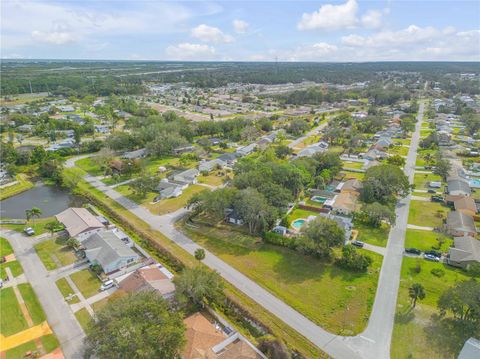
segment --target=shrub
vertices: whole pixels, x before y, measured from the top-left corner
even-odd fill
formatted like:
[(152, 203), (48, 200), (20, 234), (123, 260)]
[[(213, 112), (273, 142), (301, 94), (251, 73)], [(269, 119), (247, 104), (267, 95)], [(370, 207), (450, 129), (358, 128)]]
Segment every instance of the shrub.
[(342, 267), (352, 270), (362, 272), (366, 271), (369, 266), (372, 262), (371, 257), (362, 254), (357, 251), (352, 245), (347, 245), (342, 248), (342, 257), (337, 260), (337, 264)]
[(443, 277), (445, 275), (445, 271), (443, 269), (437, 268), (435, 268), (431, 270), (431, 274), (437, 277)]
[(296, 249), (297, 245), (297, 243), (295, 237), (285, 237), (279, 234), (272, 232), (268, 232), (264, 233), (263, 238), (264, 242), (285, 247), (292, 249)]

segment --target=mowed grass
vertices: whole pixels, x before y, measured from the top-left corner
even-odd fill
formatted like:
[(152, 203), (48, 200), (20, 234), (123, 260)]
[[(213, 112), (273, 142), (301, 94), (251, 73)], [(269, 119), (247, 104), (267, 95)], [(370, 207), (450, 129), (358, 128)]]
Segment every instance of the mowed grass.
[(100, 287), (102, 283), (94, 273), (87, 269), (85, 269), (74, 273), (70, 275), (71, 278), (82, 294), (86, 299), (98, 293)]
[(35, 244), (35, 249), (42, 262), (45, 266), (47, 270), (52, 270), (57, 268), (58, 266), (53, 257), (57, 258), (62, 267), (73, 263), (77, 260), (73, 251), (73, 250), (68, 247), (65, 240), (60, 238), (55, 238), (53, 239), (46, 240), (36, 245)]
[(92, 320), (92, 318), (88, 312), (86, 308), (83, 308), (74, 313), (77, 320), (84, 331), (86, 331), (89, 325)]
[(386, 247), (388, 240), (389, 233), (390, 227), (386, 224), (382, 224), (379, 228), (369, 226), (359, 222), (355, 222), (354, 229), (358, 230), (357, 240), (377, 246)]
[(17, 285), (20, 292), (30, 315), (34, 324), (35, 325), (39, 324), (46, 320), (46, 317), (42, 307), (31, 285), (27, 283)]
[(212, 186), (218, 186), (222, 185), (224, 181), (227, 177), (224, 175), (220, 175), (221, 172), (217, 171), (215, 171), (209, 174), (210, 175), (204, 176), (202, 175), (198, 177), (198, 183), (206, 184)]
[[(71, 294), (75, 294), (74, 290), (73, 289), (65, 278), (61, 278), (55, 282), (58, 288), (64, 297), (65, 298), (66, 298)], [(74, 296), (71, 300), (68, 301), (68, 304), (74, 304), (79, 302), (78, 296)]]
[(406, 233), (405, 246), (407, 248), (415, 248), (423, 251), (430, 250), (439, 250), (444, 253), (447, 252), (450, 247), (453, 243), (453, 240), (449, 237), (442, 233), (430, 231), (417, 230), (411, 229), (407, 229)]
[(35, 352), (37, 349), (35, 342), (35, 341), (32, 340), (21, 345), (15, 347), (5, 352), (5, 355), (6, 359), (24, 359), (27, 352)]
[[(431, 262), (419, 259), (404, 257), (403, 261), (395, 321), (392, 340), (391, 355), (392, 359), (409, 358), (423, 359), (440, 358), (456, 358), (463, 344), (469, 337), (463, 337), (461, 331), (454, 331), (451, 327), (446, 328), (436, 319), (438, 314), (437, 302), (441, 294), (448, 288), (454, 286), (456, 282), (470, 279), (462, 271), (445, 265), (441, 263)], [(426, 294), (425, 299), (418, 302), (415, 309), (411, 308), (408, 289), (414, 283), (420, 283), (424, 286)], [(443, 277), (437, 277), (430, 272), (434, 269), (440, 269), (444, 271)], [(414, 270), (418, 264), (421, 268), (420, 274)]]
[[(13, 276), (16, 277), (23, 273), (23, 269), (20, 263), (16, 260), (0, 264), (0, 278), (4, 279), (7, 275), (5, 268), (10, 268)], [(10, 244), (6, 238), (0, 237), (0, 257), (7, 256), (13, 254), (13, 250)]]
[(346, 170), (342, 170), (340, 174), (344, 174), (344, 176), (343, 180), (354, 179), (363, 180), (365, 173), (363, 172), (355, 172)]
[(89, 157), (81, 159), (75, 162), (76, 166), (87, 172), (89, 174), (93, 176), (100, 176), (104, 174), (104, 173), (100, 166), (96, 163), (94, 158), (90, 157)]
[(342, 161), (343, 165), (343, 168), (347, 168), (360, 169), (364, 166), (364, 163), (362, 162), (356, 162), (346, 161)]
[(412, 200), (410, 203), (410, 207), (408, 220), (408, 224), (411, 224), (419, 226), (432, 227), (438, 227), (442, 226), (443, 222), (447, 215), (450, 210), (450, 208), (435, 202), (417, 201)]
[(264, 244), (257, 238), (232, 231), (228, 226), (214, 227), (208, 227), (195, 223), (195, 227), (184, 225), (183, 230), (194, 240), (271, 292), (279, 298), (327, 330), (336, 333), (353, 334), (361, 332), (367, 323), (375, 293), (381, 261), (381, 256), (371, 253), (367, 254), (373, 258), (372, 267), (368, 274), (360, 274), (344, 270), (332, 264), (307, 256), (302, 255), (286, 248)]
[(54, 220), (54, 218), (52, 217), (48, 217), (46, 218), (35, 218), (33, 221), (32, 219), (25, 224), (2, 224), (1, 227), (13, 230), (18, 232), (23, 233), (25, 228), (30, 227), (35, 231), (35, 236), (48, 232), (48, 230), (44, 228), (46, 224)]
[(146, 206), (152, 213), (160, 215), (173, 212), (187, 205), (188, 201), (192, 198), (194, 194), (198, 193), (204, 190), (210, 190), (204, 186), (194, 184), (187, 187), (179, 197), (175, 198), (170, 198), (161, 200), (155, 203), (147, 203)]
[(27, 322), (24, 318), (18, 302), (15, 295), (13, 288), (4, 288), (0, 290), (0, 318), (1, 316), (0, 325), (0, 333), (5, 336), (9, 336), (17, 333), (28, 328)]
[(15, 179), (18, 183), (0, 189), (0, 200), (3, 200), (25, 191), (33, 187), (33, 183), (28, 180), (25, 174), (17, 174)]
[(400, 146), (394, 145), (387, 150), (387, 153), (394, 155), (407, 156), (409, 151), (409, 147)]
[[(442, 178), (438, 175), (432, 173), (430, 174), (419, 173), (415, 173), (414, 177), (414, 181), (415, 189), (420, 189), (424, 190), (429, 188), (428, 184), (433, 181), (440, 182), (442, 182)], [(437, 189), (435, 190), (440, 190), (441, 192), (441, 189)]]

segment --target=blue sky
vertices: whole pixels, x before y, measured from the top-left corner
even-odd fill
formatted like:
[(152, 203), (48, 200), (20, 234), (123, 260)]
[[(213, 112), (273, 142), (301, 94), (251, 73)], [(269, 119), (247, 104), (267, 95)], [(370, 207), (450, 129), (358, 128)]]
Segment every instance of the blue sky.
[(480, 1), (414, 1), (402, 0), (380, 1), (344, 0), (310, 1), (128, 1), (124, 0), (38, 1), (3, 0), (1, 4), (1, 50), (3, 58), (34, 58), (156, 60), (209, 60), (272, 61), (276, 58), (280, 61), (355, 61), (410, 60), (480, 60)]

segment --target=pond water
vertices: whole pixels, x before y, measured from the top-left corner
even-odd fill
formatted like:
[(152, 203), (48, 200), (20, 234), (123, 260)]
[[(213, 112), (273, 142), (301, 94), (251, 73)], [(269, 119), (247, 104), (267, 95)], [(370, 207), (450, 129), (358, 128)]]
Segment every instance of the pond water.
[(38, 183), (32, 188), (15, 196), (8, 198), (0, 202), (0, 218), (19, 219), (25, 219), (25, 211), (34, 207), (40, 208), (42, 212), (41, 218), (50, 217), (59, 213), (69, 207), (78, 207), (82, 205), (83, 201), (81, 198), (71, 195), (69, 191), (53, 186)]

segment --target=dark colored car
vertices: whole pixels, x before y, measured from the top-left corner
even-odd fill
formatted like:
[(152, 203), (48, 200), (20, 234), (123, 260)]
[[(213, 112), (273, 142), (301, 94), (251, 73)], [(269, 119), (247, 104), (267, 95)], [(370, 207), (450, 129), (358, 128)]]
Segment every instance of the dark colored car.
[(352, 241), (351, 244), (360, 248), (364, 247), (364, 243), (360, 241)]
[(437, 251), (431, 250), (427, 250), (429, 251), (425, 251), (425, 254), (431, 255), (437, 257), (437, 258), (441, 258), (442, 254), (442, 253)]
[(415, 248), (406, 248), (405, 251), (406, 253), (420, 255), (421, 253), (421, 251)]
[(431, 201), (434, 202), (444, 202), (444, 198), (441, 196), (431, 196)]
[(428, 189), (427, 192), (430, 193), (436, 193), (436, 191), (432, 189)]

